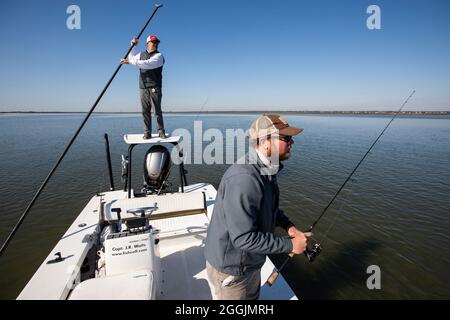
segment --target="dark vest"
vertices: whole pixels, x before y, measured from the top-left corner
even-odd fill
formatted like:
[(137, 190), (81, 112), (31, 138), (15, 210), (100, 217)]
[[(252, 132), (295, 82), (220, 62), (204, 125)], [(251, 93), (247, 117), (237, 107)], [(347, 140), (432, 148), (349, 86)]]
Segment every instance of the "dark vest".
[[(145, 70), (146, 69), (140, 69), (139, 82), (139, 87), (142, 89), (157, 87), (162, 88), (162, 71), (163, 67), (162, 66), (158, 68)], [(140, 60), (147, 60), (157, 53), (160, 53), (157, 50), (150, 53), (146, 50), (140, 53)]]

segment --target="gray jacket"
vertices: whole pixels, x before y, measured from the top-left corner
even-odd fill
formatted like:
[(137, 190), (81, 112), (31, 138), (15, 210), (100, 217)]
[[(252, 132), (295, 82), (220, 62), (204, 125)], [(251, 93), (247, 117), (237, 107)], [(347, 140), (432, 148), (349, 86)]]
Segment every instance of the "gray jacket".
[(256, 164), (248, 164), (249, 155), (246, 155), (246, 164), (234, 164), (225, 172), (218, 189), (211, 221), (208, 228), (205, 250), (205, 258), (214, 268), (223, 273), (234, 275), (240, 275), (262, 268), (267, 254), (288, 253), (292, 251), (292, 244), (290, 239), (286, 237), (278, 237), (273, 234), (276, 225), (286, 229), (293, 225), (279, 208), (279, 190), (276, 175), (261, 175), (261, 169), (264, 165), (258, 157)]

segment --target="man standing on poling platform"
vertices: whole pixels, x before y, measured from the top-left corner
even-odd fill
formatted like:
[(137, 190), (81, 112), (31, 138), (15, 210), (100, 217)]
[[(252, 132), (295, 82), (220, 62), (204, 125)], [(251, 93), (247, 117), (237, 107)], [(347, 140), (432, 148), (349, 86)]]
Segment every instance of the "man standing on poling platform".
[(121, 59), (120, 64), (132, 64), (139, 68), (140, 74), (139, 79), (140, 97), (144, 122), (144, 139), (150, 139), (152, 130), (151, 113), (152, 109), (155, 111), (159, 137), (164, 138), (166, 137), (164, 127), (163, 117), (161, 108), (162, 90), (162, 71), (164, 63), (164, 57), (158, 50), (158, 46), (160, 41), (156, 36), (150, 35), (147, 39), (146, 45), (147, 49), (140, 53), (136, 54), (135, 47), (138, 43), (138, 38), (133, 38), (130, 43), (133, 47), (127, 59)]

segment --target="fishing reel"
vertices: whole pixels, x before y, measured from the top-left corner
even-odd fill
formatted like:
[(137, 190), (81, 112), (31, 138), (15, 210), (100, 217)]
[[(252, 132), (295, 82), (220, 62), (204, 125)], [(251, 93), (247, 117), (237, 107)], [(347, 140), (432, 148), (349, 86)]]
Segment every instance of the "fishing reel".
[[(305, 251), (304, 250), (304, 254), (310, 262), (313, 262), (317, 256), (321, 253), (322, 249), (322, 248), (321, 244), (317, 243), (315, 243), (311, 249), (307, 247)], [(276, 271), (272, 272), (272, 273), (267, 280), (267, 285), (272, 286), (277, 278), (281, 271), (287, 263), (295, 254), (291, 252), (288, 257)]]
[(315, 243), (311, 249), (307, 247), (305, 251), (304, 252), (305, 255), (309, 261), (309, 262), (313, 262), (317, 256), (321, 253), (322, 249), (322, 247), (320, 243)]

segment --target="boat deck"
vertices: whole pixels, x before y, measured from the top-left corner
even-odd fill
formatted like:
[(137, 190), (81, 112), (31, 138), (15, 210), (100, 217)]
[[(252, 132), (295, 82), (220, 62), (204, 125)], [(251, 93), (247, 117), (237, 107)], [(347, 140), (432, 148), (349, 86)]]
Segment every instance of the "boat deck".
[[(203, 254), (207, 229), (213, 210), (216, 191), (212, 185), (206, 184), (196, 184), (185, 187), (185, 193), (203, 192), (206, 197), (201, 197), (201, 202), (208, 209), (200, 212), (192, 210), (182, 215), (167, 217), (164, 211), (178, 205), (169, 198), (165, 199), (172, 202), (170, 206), (160, 199), (158, 205), (161, 217), (155, 212), (155, 220), (149, 221), (153, 227), (159, 242), (156, 246), (160, 256), (162, 280), (157, 286), (156, 299), (189, 300), (208, 300), (212, 298), (206, 274), (206, 262)], [(112, 191), (93, 197), (36, 272), (21, 293), (17, 299), (67, 299), (71, 291), (80, 280), (79, 270), (86, 255), (100, 229), (98, 223), (99, 214), (102, 204), (101, 198), (107, 203), (113, 201), (117, 206), (121, 203), (126, 204), (127, 193), (123, 191)], [(297, 299), (295, 295), (282, 276), (279, 276), (274, 286), (270, 287), (264, 283), (274, 269), (272, 262), (268, 258), (262, 270), (260, 299), (284, 300)], [(63, 260), (57, 263), (47, 263), (55, 258), (55, 252), (61, 252)], [(130, 199), (130, 206), (136, 206), (139, 199)], [(100, 294), (98, 298), (105, 299), (105, 295)], [(190, 197), (185, 197), (185, 201), (189, 201)]]
[(157, 292), (158, 299), (183, 300), (189, 299), (198, 300), (209, 300), (212, 298), (206, 276), (205, 259), (203, 255), (204, 242), (206, 238), (206, 231), (208, 223), (208, 217), (204, 214), (198, 214), (196, 215), (157, 220), (153, 221), (152, 224), (155, 228), (166, 231), (159, 233), (159, 251), (161, 259), (162, 283), (160, 292)]
[[(157, 299), (184, 300), (208, 300), (212, 299), (211, 291), (207, 280), (206, 267), (206, 263), (204, 255), (204, 248), (209, 218), (212, 212), (214, 201), (207, 202), (208, 215), (201, 214), (157, 220), (152, 221), (153, 227), (162, 231), (157, 235), (160, 240), (158, 245), (161, 259), (162, 279), (161, 289), (157, 294)], [(273, 286), (269, 287), (265, 282), (275, 268), (272, 262), (267, 258), (262, 270), (261, 281), (261, 290), (260, 299), (281, 300), (297, 299), (297, 298), (281, 274)], [(206, 193), (207, 199), (210, 197), (215, 198), (215, 192), (214, 188), (198, 188), (198, 184), (195, 189)], [(187, 192), (194, 192), (194, 188), (187, 188)], [(214, 191), (214, 195), (209, 193)]]

